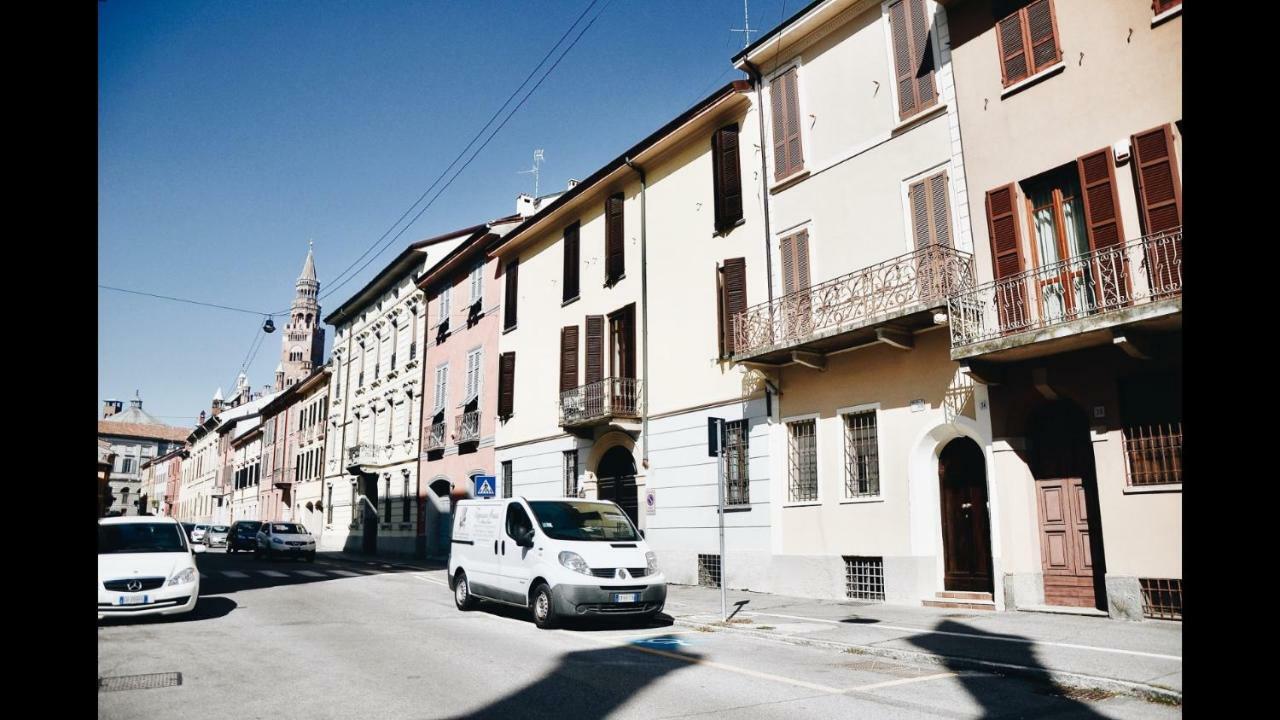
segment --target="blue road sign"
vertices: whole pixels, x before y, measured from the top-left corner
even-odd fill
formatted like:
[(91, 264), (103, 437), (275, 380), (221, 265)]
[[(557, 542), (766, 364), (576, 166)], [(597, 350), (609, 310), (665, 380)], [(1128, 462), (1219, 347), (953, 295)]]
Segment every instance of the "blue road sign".
[(480, 475), (475, 477), (475, 496), (478, 498), (494, 498), (496, 495), (496, 476)]

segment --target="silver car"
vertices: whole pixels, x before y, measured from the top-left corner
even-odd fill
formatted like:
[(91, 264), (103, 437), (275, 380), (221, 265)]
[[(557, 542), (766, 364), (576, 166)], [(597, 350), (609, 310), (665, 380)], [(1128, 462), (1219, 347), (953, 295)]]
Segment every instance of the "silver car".
[(190, 537), (191, 542), (202, 543), (204, 536), (209, 528), (209, 524), (197, 523), (191, 532)]
[(257, 535), (258, 550), (254, 553), (256, 558), (265, 556), (269, 560), (280, 557), (299, 557), (313, 563), (316, 556), (316, 540), (302, 524), (288, 522), (263, 522)]
[(211, 525), (205, 534), (203, 540), (204, 544), (209, 548), (218, 547), (226, 547), (229, 530), (229, 526), (225, 525)]

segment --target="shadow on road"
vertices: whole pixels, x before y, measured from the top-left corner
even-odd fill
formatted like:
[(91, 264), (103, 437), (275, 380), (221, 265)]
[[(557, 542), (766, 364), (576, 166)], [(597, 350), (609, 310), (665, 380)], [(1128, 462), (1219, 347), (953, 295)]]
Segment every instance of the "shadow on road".
[[(653, 618), (648, 620), (638, 617), (619, 617), (595, 616), (576, 618), (562, 618), (559, 627), (566, 630), (592, 632), (626, 629), (659, 629), (674, 625), (674, 618), (664, 613), (660, 613)], [(480, 601), (476, 609), (470, 612), (489, 614), (520, 621), (533, 625), (533, 618), (530, 610), (500, 603), (485, 601)]]
[(202, 594), (198, 600), (194, 609), (188, 613), (172, 615), (158, 615), (133, 617), (125, 616), (111, 616), (98, 621), (98, 626), (161, 624), (193, 622), (223, 617), (232, 612), (238, 605), (233, 599), (221, 597), (206, 597)]
[[(914, 645), (943, 657), (944, 664), (957, 674), (957, 680), (964, 689), (984, 710), (983, 718), (1026, 717), (1085, 718), (1103, 718), (1092, 707), (1069, 696), (1045, 676), (1041, 678), (1029, 677), (1024, 681), (1030, 683), (1032, 692), (1015, 692), (1008, 679), (988, 672), (973, 672), (973, 666), (959, 658), (971, 658), (1017, 665), (1037, 671), (1048, 671), (1039, 661), (1032, 646), (1026, 642), (987, 642), (974, 638), (957, 637), (925, 632), (907, 639)], [(934, 628), (937, 632), (959, 633), (1003, 640), (1029, 640), (1022, 636), (993, 633), (954, 621), (944, 621)], [(982, 647), (982, 653), (974, 652), (975, 647)]]
[[(612, 647), (568, 653), (561, 657), (559, 664), (542, 678), (468, 714), (454, 716), (454, 720), (508, 719), (571, 718), (578, 720), (596, 720), (608, 717), (637, 694), (663, 677), (700, 659), (700, 654), (663, 649), (664, 656), (625, 647)], [(661, 636), (674, 640), (674, 636)]]
[(364, 559), (320, 553), (316, 562), (306, 562), (301, 559), (284, 557), (271, 559), (257, 558), (251, 553), (206, 552), (197, 556), (196, 563), (202, 575), (200, 594), (202, 603), (206, 597), (229, 595), (243, 591), (282, 586), (338, 581), (371, 575), (423, 572), (435, 568), (432, 564), (418, 563), (414, 566), (404, 565), (397, 561), (374, 558)]

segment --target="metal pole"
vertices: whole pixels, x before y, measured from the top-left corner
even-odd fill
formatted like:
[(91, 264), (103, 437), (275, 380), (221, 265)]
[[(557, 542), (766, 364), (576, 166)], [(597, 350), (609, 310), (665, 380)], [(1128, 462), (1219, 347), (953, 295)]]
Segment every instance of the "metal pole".
[(722, 420), (717, 423), (720, 440), (717, 456), (718, 516), (719, 526), (719, 583), (721, 592), (722, 622), (727, 622), (727, 595), (726, 578), (724, 520), (725, 492), (725, 470), (724, 425)]

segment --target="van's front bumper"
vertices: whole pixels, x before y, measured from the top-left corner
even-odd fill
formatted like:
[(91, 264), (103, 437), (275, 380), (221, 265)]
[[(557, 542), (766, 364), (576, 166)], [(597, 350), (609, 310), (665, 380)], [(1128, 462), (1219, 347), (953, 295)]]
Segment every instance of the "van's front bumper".
[[(639, 615), (655, 613), (663, 610), (667, 593), (665, 582), (619, 586), (559, 584), (552, 589), (552, 598), (557, 614), (563, 617), (598, 615)], [(615, 593), (639, 593), (639, 602), (618, 603), (612, 600)]]

